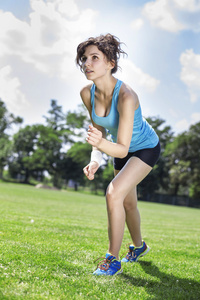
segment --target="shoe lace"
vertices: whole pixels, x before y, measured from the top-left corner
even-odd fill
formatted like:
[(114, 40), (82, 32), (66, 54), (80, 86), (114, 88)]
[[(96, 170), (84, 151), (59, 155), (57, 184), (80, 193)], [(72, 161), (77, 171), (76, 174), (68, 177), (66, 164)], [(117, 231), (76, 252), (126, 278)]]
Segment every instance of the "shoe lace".
[(101, 268), (99, 269), (107, 271), (109, 268), (112, 261), (114, 257), (111, 255), (106, 258), (104, 257), (100, 257), (93, 262), (96, 262), (101, 259), (101, 260), (97, 265), (96, 269)]
[(122, 254), (120, 260), (123, 256), (124, 258), (124, 255), (127, 253), (127, 254), (125, 258), (127, 259), (131, 259), (129, 258), (133, 256), (134, 257), (135, 256), (134, 252), (134, 248), (133, 250), (129, 250), (131, 249), (129, 248), (131, 244), (132, 243), (129, 243), (126, 245), (129, 251), (128, 254), (127, 252), (125, 252)]

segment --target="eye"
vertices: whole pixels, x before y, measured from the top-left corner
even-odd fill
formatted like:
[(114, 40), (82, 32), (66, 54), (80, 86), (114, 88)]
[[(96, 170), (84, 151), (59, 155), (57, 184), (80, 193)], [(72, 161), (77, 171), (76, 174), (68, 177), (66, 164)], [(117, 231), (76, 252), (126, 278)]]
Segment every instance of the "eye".
[(93, 56), (92, 57), (93, 60), (97, 60), (98, 58), (99, 57), (95, 55)]
[(80, 60), (81, 60), (82, 64), (83, 63), (85, 62), (87, 58), (84, 56), (82, 56)]

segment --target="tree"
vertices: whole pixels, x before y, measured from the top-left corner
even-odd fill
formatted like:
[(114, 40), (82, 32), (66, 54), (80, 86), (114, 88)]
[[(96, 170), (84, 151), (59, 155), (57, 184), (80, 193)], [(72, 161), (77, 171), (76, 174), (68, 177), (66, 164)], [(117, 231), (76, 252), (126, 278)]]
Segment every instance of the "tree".
[[(181, 193), (181, 189), (187, 190), (187, 194), (193, 198), (200, 199), (200, 191), (199, 187), (200, 177), (200, 159), (199, 161), (200, 153), (200, 122), (191, 126), (188, 131), (180, 134), (166, 147), (165, 156), (167, 160), (169, 171), (171, 175), (170, 179), (170, 184), (175, 194)], [(178, 174), (177, 176), (173, 176), (173, 174)]]
[(65, 178), (69, 180), (70, 179), (74, 180), (75, 182), (84, 183), (84, 179), (83, 168), (88, 164), (90, 159), (91, 147), (88, 143), (77, 142), (72, 145), (72, 147), (68, 150), (67, 154), (68, 158), (72, 160), (71, 161), (70, 165), (71, 171), (69, 168), (69, 164), (66, 168), (65, 174)]
[[(56, 100), (51, 100), (51, 108), (48, 112), (48, 116), (45, 117), (48, 130), (52, 130), (51, 137), (57, 137), (53, 144), (46, 147), (46, 153), (49, 153), (49, 165), (47, 169), (49, 173), (53, 176), (54, 185), (58, 185), (57, 180), (61, 181), (63, 177), (63, 179), (74, 179), (75, 176), (77, 181), (78, 180), (82, 181), (83, 174), (82, 169), (82, 159), (84, 156), (84, 144), (80, 146), (81, 145), (74, 143), (78, 140), (83, 140), (83, 137), (85, 130), (86, 123), (88, 122), (88, 118), (85, 110), (83, 106), (79, 106), (77, 112), (70, 112), (70, 111), (65, 114), (62, 112), (62, 108), (58, 105)], [(79, 149), (81, 146), (81, 153), (77, 159), (76, 154), (78, 150), (77, 145)], [(76, 145), (70, 149), (68, 154), (66, 148), (72, 145)], [(51, 155), (50, 154), (51, 149), (53, 151)], [(79, 164), (80, 168), (77, 168)]]
[(66, 122), (69, 135), (70, 142), (73, 143), (79, 141), (85, 142), (85, 139), (89, 124), (91, 123), (89, 118), (88, 117), (88, 113), (84, 105), (80, 104), (82, 105), (79, 105), (77, 110), (73, 112), (69, 111), (66, 116)]
[(166, 159), (163, 155), (164, 152), (167, 144), (173, 140), (174, 133), (173, 133), (171, 128), (170, 126), (166, 126), (164, 125), (165, 121), (162, 119), (155, 117), (150, 117), (146, 119), (152, 127), (153, 127), (157, 134), (159, 138), (161, 147), (161, 152), (160, 157), (157, 163), (154, 167), (153, 169), (147, 177), (139, 184), (138, 189), (141, 198), (145, 199), (149, 199), (150, 194), (156, 193), (154, 192), (160, 189), (161, 190), (165, 190), (168, 188), (169, 180), (169, 173), (166, 164)]
[[(57, 104), (57, 100), (51, 100), (51, 105), (50, 109), (44, 117), (46, 121), (45, 125), (38, 124), (38, 125), (27, 126), (14, 135), (13, 140), (14, 145), (13, 148), (13, 156), (11, 161), (10, 159), (9, 169), (11, 176), (16, 177), (18, 174), (24, 182), (28, 183), (30, 178), (31, 177), (38, 178), (38, 177), (42, 178), (45, 170), (51, 175), (53, 184), (56, 187), (61, 188), (64, 179), (70, 178), (73, 179), (74, 171), (78, 169), (78, 163), (80, 166), (80, 161), (76, 162), (67, 154), (68, 148), (78, 139), (83, 139), (83, 133), (85, 124), (87, 120), (86, 112), (81, 106), (77, 113), (64, 113), (61, 106)], [(73, 162), (73, 168), (68, 168), (68, 165), (72, 166)], [(66, 170), (68, 170), (68, 174), (66, 174)], [(81, 152), (81, 158), (83, 153)]]
[(27, 163), (32, 156), (35, 150), (37, 141), (38, 133), (37, 126), (32, 125), (34, 126), (26, 126), (25, 128), (21, 128), (13, 137), (13, 149), (12, 147), (13, 154), (9, 161), (9, 172), (12, 178), (20, 177), (20, 180), (24, 182), (25, 183), (29, 183), (29, 178), (32, 174), (35, 169), (35, 166), (31, 166)]
[(114, 173), (113, 162), (112, 164), (111, 159), (109, 159), (104, 169), (103, 168), (102, 180), (103, 178), (104, 193), (106, 193), (106, 190), (109, 184), (113, 178), (114, 177)]
[(11, 149), (12, 143), (11, 143), (9, 135), (8, 136), (7, 131), (11, 128), (13, 124), (21, 124), (23, 121), (23, 119), (19, 117), (15, 117), (12, 113), (9, 113), (3, 101), (0, 98), (0, 178), (4, 177), (3, 176), (3, 170), (7, 163), (8, 163), (8, 159), (11, 154)]

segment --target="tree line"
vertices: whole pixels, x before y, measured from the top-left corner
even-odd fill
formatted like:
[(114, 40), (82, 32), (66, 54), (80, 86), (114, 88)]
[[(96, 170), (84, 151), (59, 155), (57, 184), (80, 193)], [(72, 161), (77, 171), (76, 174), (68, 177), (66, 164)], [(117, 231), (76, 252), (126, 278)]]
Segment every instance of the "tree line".
[[(82, 169), (90, 161), (91, 146), (85, 140), (87, 129), (90, 123), (87, 112), (82, 105), (78, 106), (77, 110), (73, 112), (69, 111), (64, 114), (62, 106), (58, 105), (57, 100), (51, 100), (50, 108), (46, 115), (44, 124), (37, 124), (22, 126), (23, 122), (22, 118), (13, 114), (8, 111), (4, 102), (0, 98), (0, 178), (4, 180), (5, 166), (7, 170), (6, 177), (10, 179), (26, 183), (30, 183), (31, 178), (44, 183), (47, 173), (54, 187), (61, 188), (71, 179), (77, 184), (75, 185), (88, 186), (95, 191), (99, 189), (106, 190), (106, 187), (113, 177), (113, 171), (112, 158), (104, 154), (104, 162), (102, 166), (98, 171), (94, 180), (90, 182), (84, 176)], [(161, 155), (159, 161), (151, 172), (139, 185), (138, 191), (142, 198), (148, 198), (148, 195), (153, 194), (157, 192), (173, 196), (181, 195), (196, 199), (200, 202), (200, 122), (193, 125), (186, 131), (176, 136), (170, 126), (165, 124), (164, 120), (158, 117), (148, 117), (147, 120), (155, 130), (160, 138), (161, 148)], [(19, 126), (17, 132), (11, 136), (8, 131), (14, 124)]]

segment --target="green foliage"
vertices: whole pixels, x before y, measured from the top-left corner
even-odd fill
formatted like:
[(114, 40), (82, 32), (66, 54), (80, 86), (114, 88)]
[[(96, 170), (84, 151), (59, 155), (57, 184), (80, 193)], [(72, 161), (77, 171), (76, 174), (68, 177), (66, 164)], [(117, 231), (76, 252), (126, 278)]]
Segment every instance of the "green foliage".
[[(29, 182), (30, 177), (38, 178), (42, 179), (45, 170), (52, 176), (53, 185), (56, 187), (61, 188), (63, 183), (63, 180), (75, 178), (83, 181), (82, 169), (78, 177), (75, 176), (75, 174), (71, 174), (71, 178), (67, 175), (70, 173), (69, 166), (70, 163), (73, 171), (78, 170), (77, 163), (70, 156), (66, 154), (66, 149), (75, 139), (81, 135), (80, 132), (77, 132), (77, 128), (82, 128), (86, 122), (87, 118), (84, 111), (81, 108), (78, 114), (68, 112), (67, 114), (63, 114), (62, 107), (58, 105), (56, 100), (52, 100), (50, 109), (45, 117), (46, 125), (37, 125), (27, 126), (14, 135), (13, 140), (13, 156), (9, 163), (9, 170), (11, 177), (20, 177), (25, 182)], [(80, 157), (82, 157), (83, 152), (82, 149)]]
[[(97, 192), (98, 189), (106, 190), (107, 186), (113, 177), (112, 163), (110, 163), (110, 158), (104, 155), (105, 165), (98, 170), (94, 181), (85, 180), (82, 169), (89, 162), (90, 158), (91, 146), (85, 142), (86, 132), (89, 123), (88, 114), (83, 105), (79, 106), (76, 111), (63, 113), (62, 106), (58, 105), (57, 100), (51, 100), (50, 108), (45, 117), (45, 125), (37, 124), (19, 129), (15, 135), (11, 137), (8, 133), (13, 124), (20, 124), (23, 120), (8, 112), (4, 103), (0, 99), (0, 178), (2, 178), (3, 171), (6, 165), (9, 167), (9, 173), (11, 177), (29, 183), (32, 178), (35, 180), (44, 180), (44, 175), (47, 171), (51, 178), (54, 186), (60, 188), (70, 179), (74, 180), (78, 184), (87, 185), (93, 190)], [(157, 191), (164, 193), (175, 195), (188, 195), (193, 198), (200, 199), (199, 183), (200, 179), (200, 122), (190, 127), (188, 131), (181, 134), (175, 137), (170, 126), (165, 125), (165, 121), (156, 117), (147, 118), (147, 120), (157, 132), (161, 145), (161, 155), (156, 165), (151, 172), (143, 181), (138, 188), (140, 195), (147, 200), (149, 196)]]
[(79, 105), (76, 111), (72, 112), (71, 111), (67, 112), (66, 118), (67, 126), (69, 132), (69, 136), (70, 140), (72, 143), (77, 142), (77, 140), (84, 142), (85, 142), (86, 133), (89, 125), (91, 122), (88, 117), (88, 113), (86, 109), (83, 105)]
[(78, 143), (74, 143), (70, 149), (69, 149), (67, 153), (69, 157), (71, 157), (73, 161), (78, 163), (80, 166), (82, 168), (88, 164), (90, 160), (91, 149), (91, 145), (87, 144), (89, 143), (76, 142)]
[(5, 166), (7, 162), (7, 160), (11, 153), (12, 142), (10, 140), (8, 135), (4, 134), (0, 137), (0, 180), (2, 177), (3, 169)]
[(48, 112), (48, 116), (44, 116), (45, 119), (48, 127), (51, 128), (56, 131), (61, 131), (65, 126), (65, 115), (62, 110), (62, 106), (60, 106), (57, 104), (57, 100), (51, 100), (51, 107), (49, 111)]
[(107, 187), (111, 181), (113, 179), (114, 175), (113, 163), (110, 161), (108, 161), (108, 163), (103, 170), (102, 177), (104, 188), (105, 193), (107, 188)]
[(170, 175), (170, 181), (171, 189), (176, 191), (175, 192), (177, 195), (182, 187), (187, 187), (187, 194), (189, 193), (192, 198), (200, 199), (200, 193), (198, 188), (200, 180), (200, 159), (199, 161), (200, 153), (200, 122), (191, 126), (188, 132), (183, 133), (174, 138), (173, 142), (167, 144), (164, 155), (166, 158), (167, 165), (169, 170)]
[(7, 132), (11, 127), (14, 124), (20, 124), (23, 122), (22, 118), (18, 117), (16, 117), (11, 113), (9, 113), (3, 101), (0, 98), (0, 179), (1, 179), (3, 174), (3, 170), (6, 165), (11, 153), (11, 148), (12, 144), (7, 133)]
[(147, 177), (140, 183), (138, 187), (138, 191), (141, 196), (142, 197), (148, 200), (149, 195), (156, 192), (159, 189), (167, 190), (168, 189), (169, 175), (166, 165), (165, 156), (164, 158), (163, 153), (167, 144), (173, 140), (173, 134), (172, 130), (170, 126), (164, 126), (165, 121), (159, 118), (146, 118), (149, 123), (154, 129), (158, 135), (160, 141), (161, 149), (161, 154), (158, 161), (156, 165)]
[(21, 124), (23, 121), (24, 120), (20, 117), (15, 117), (14, 114), (8, 112), (7, 108), (6, 107), (4, 102), (0, 99), (0, 137), (5, 134), (8, 129), (10, 129), (13, 124)]
[[(200, 271), (199, 250), (199, 232), (200, 222), (198, 209), (143, 202), (138, 203), (141, 216), (143, 237), (149, 245), (151, 249), (148, 255), (140, 259), (138, 263), (123, 264), (123, 273), (118, 276), (106, 278), (91, 276), (96, 267), (95, 259), (105, 255), (108, 246), (106, 205), (103, 197), (65, 191), (56, 191), (40, 189), (25, 185), (0, 183), (1, 236), (0, 243), (1, 250), (0, 257), (0, 299), (32, 299), (36, 300), (43, 299), (103, 299), (125, 299), (147, 300), (145, 299), (168, 300), (195, 300), (200, 298)], [(130, 237), (126, 228), (120, 253), (122, 257), (127, 251), (126, 244), (130, 242)]]
[(70, 112), (70, 110), (67, 114), (67, 118), (66, 116), (67, 123), (73, 131), (75, 129), (80, 129), (84, 128), (86, 131), (88, 128), (88, 126), (91, 122), (88, 117), (88, 113), (85, 107), (81, 104), (82, 105), (79, 105), (77, 110), (73, 112)]
[[(77, 182), (79, 182), (90, 187), (90, 189), (96, 193), (98, 189), (104, 189), (104, 187), (102, 179), (102, 168), (99, 168), (99, 169), (95, 175), (95, 176), (94, 180), (90, 181), (88, 181), (83, 173), (83, 168), (89, 163), (91, 154), (91, 147), (92, 146), (87, 143), (77, 142), (68, 150), (67, 154), (72, 160), (73, 164), (75, 164), (75, 171), (74, 169), (73, 174), (76, 176), (72, 178)], [(78, 167), (77, 169), (76, 167), (77, 165)], [(75, 172), (76, 169), (76, 174)]]

